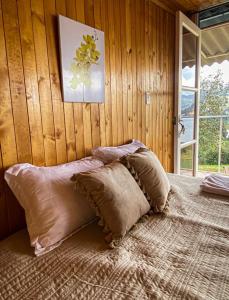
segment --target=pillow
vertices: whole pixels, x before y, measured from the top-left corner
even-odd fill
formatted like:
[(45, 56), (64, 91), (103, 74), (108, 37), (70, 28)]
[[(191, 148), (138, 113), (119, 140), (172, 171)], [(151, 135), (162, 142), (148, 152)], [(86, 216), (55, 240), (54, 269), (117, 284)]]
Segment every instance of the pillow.
[(170, 184), (166, 174), (160, 162), (155, 154), (149, 150), (140, 148), (142, 149), (137, 150), (136, 153), (128, 155), (124, 157), (120, 160), (129, 170), (134, 177), (145, 194), (150, 203), (151, 207), (153, 208), (154, 212), (162, 212), (165, 208), (168, 196), (170, 189)]
[(95, 209), (97, 214), (101, 219), (101, 225), (103, 225), (106, 233), (108, 232), (109, 241), (112, 241), (111, 245), (113, 245), (122, 238), (139, 219), (150, 210), (150, 205), (139, 187), (127, 169), (119, 162), (114, 162), (96, 170), (80, 173), (75, 176), (76, 184), (76, 190), (79, 192), (84, 194)]
[(32, 246), (35, 247), (35, 254), (39, 255), (47, 252), (58, 246), (67, 237), (80, 229), (95, 218), (95, 213), (86, 200), (77, 194), (74, 188), (74, 184), (70, 179), (73, 173), (85, 171), (101, 167), (104, 164), (99, 160), (90, 157), (76, 161), (56, 166), (48, 167), (37, 167), (27, 163), (14, 165), (5, 172), (5, 179), (21, 205), (25, 211), (27, 226)]
[(132, 140), (132, 142), (128, 144), (120, 145), (122, 146), (112, 147), (98, 147), (93, 149), (92, 151), (92, 155), (96, 158), (100, 159), (106, 164), (111, 163), (111, 162), (120, 158), (128, 154), (134, 153), (137, 149), (142, 148), (146, 148), (146, 146), (142, 143), (141, 142), (136, 140)]

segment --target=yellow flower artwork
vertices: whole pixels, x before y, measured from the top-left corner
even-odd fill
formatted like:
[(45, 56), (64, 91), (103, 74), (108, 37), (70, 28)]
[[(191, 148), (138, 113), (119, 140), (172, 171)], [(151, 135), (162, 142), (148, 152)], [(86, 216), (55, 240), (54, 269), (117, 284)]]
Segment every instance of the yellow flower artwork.
[(104, 100), (105, 87), (104, 80), (104, 33), (101, 31), (59, 15), (59, 27), (61, 60), (63, 95), (64, 101), (73, 102), (103, 102)]
[(95, 36), (87, 35), (83, 35), (83, 43), (82, 41), (80, 47), (76, 49), (74, 60), (71, 66), (71, 70), (73, 75), (73, 77), (71, 81), (71, 87), (72, 89), (76, 89), (78, 85), (82, 84), (85, 87), (91, 87), (90, 69), (93, 64), (98, 64), (98, 61), (101, 54), (96, 48), (96, 42), (97, 38), (95, 34)]

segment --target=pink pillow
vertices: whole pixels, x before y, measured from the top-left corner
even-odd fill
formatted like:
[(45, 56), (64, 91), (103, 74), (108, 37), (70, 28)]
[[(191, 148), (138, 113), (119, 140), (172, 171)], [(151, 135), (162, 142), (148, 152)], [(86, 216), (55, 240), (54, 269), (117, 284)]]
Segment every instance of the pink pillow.
[(38, 255), (45, 253), (60, 245), (61, 242), (90, 222), (96, 217), (93, 209), (89, 205), (74, 189), (74, 184), (71, 180), (72, 175), (76, 173), (87, 171), (101, 167), (104, 164), (99, 160), (90, 157), (76, 161), (56, 166), (48, 167), (37, 167), (27, 163), (14, 165), (5, 172), (5, 179), (21, 205), (25, 211), (27, 226), (31, 242), (31, 246), (35, 247), (35, 254)]
[(132, 142), (130, 143), (115, 147), (98, 147), (93, 149), (92, 152), (93, 157), (100, 159), (106, 164), (111, 163), (111, 162), (120, 158), (128, 154), (132, 154), (133, 153), (140, 148), (146, 148), (146, 146), (144, 144), (137, 140), (132, 140)]

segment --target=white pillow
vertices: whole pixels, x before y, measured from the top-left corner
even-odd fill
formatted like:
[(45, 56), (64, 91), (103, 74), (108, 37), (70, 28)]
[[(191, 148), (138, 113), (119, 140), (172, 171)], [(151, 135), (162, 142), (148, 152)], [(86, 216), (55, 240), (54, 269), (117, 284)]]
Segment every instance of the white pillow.
[(92, 152), (93, 157), (100, 159), (106, 164), (111, 163), (111, 162), (120, 158), (126, 155), (131, 154), (133, 153), (140, 148), (146, 148), (146, 146), (144, 144), (137, 140), (132, 140), (131, 143), (125, 144), (120, 146), (112, 147), (98, 147), (93, 149)]
[(56, 247), (65, 239), (83, 227), (95, 218), (95, 214), (87, 202), (83, 197), (76, 193), (74, 189), (74, 183), (70, 180), (73, 174), (98, 168), (104, 164), (99, 160), (90, 157), (76, 161), (56, 166), (48, 167), (37, 167), (27, 163), (14, 165), (5, 172), (5, 179), (21, 205), (25, 211), (27, 226), (32, 246), (35, 247), (35, 254), (38, 255), (48, 252)]

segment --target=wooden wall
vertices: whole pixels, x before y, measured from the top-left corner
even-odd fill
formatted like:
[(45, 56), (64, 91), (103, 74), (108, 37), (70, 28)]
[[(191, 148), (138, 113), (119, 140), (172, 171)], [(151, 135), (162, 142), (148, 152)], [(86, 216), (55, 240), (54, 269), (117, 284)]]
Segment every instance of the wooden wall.
[[(172, 123), (173, 109), (174, 45), (174, 16), (148, 0), (9, 0), (0, 0), (0, 155), (0, 238), (5, 236), (24, 226), (23, 212), (5, 183), (3, 177), (4, 169), (16, 163), (28, 162), (39, 166), (59, 164), (77, 159), (90, 154), (90, 149), (95, 146), (121, 144), (132, 138), (138, 139), (145, 143), (155, 151), (168, 172), (173, 170), (173, 127)], [(62, 102), (60, 83), (57, 19), (58, 13), (105, 31), (106, 54), (106, 87), (104, 104), (76, 104)], [(144, 103), (144, 92), (149, 90), (152, 94), (152, 101), (150, 105)]]

